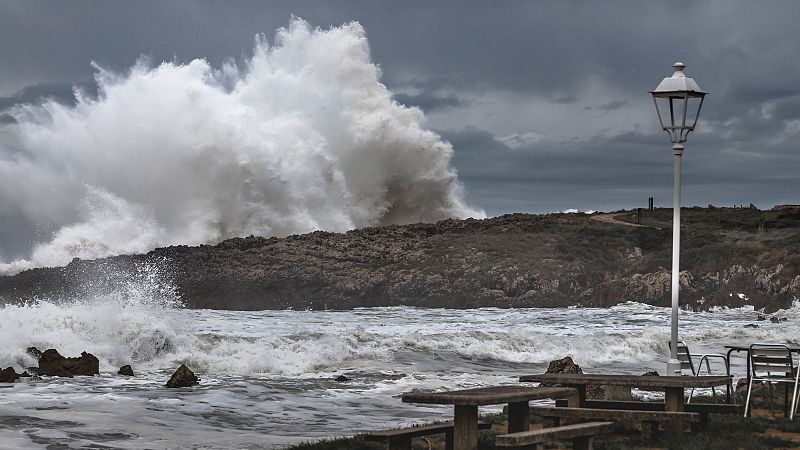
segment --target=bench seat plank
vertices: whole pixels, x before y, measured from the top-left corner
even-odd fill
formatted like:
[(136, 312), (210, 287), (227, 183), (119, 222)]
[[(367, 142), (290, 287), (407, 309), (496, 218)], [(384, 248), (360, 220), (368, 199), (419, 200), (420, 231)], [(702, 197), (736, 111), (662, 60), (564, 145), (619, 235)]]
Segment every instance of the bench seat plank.
[[(452, 432), (454, 425), (453, 421), (416, 426), (394, 429), (369, 432), (363, 434), (366, 441), (381, 441), (389, 439), (404, 437), (410, 438), (450, 432)], [(478, 422), (478, 429), (490, 429), (492, 423), (484, 422)]]
[[(606, 400), (586, 400), (585, 405), (587, 408), (608, 409), (632, 410), (651, 411), (664, 411), (665, 403), (655, 402), (627, 401)], [(694, 412), (704, 414), (740, 414), (743, 410), (742, 406), (733, 404), (701, 403), (686, 403), (684, 406), (684, 412)]]
[(678, 420), (688, 422), (700, 422), (701, 418), (700, 413), (688, 412), (657, 411), (612, 409), (563, 407), (535, 406), (531, 408), (531, 415), (545, 417), (551, 417), (585, 419), (617, 420), (638, 421), (674, 421)]
[(613, 431), (614, 427), (614, 422), (589, 422), (584, 423), (513, 433), (497, 436), (495, 442), (497, 446), (512, 447), (543, 443), (552, 440), (562, 440), (580, 438)]

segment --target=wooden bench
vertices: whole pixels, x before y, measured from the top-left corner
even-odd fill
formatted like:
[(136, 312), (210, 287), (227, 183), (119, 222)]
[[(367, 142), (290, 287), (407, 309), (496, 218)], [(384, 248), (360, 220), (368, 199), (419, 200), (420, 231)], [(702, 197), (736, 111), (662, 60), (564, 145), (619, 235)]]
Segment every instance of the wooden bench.
[(536, 406), (531, 408), (531, 415), (554, 419), (555, 425), (559, 425), (562, 419), (593, 420), (611, 420), (633, 424), (643, 423), (642, 432), (648, 436), (657, 432), (659, 422), (700, 424), (702, 418), (700, 413), (694, 412), (688, 412), (633, 410), (592, 408), (558, 407)]
[[(657, 411), (664, 411), (664, 404), (659, 402), (626, 401), (604, 400), (587, 400), (584, 405), (588, 408), (628, 410)], [(708, 414), (722, 414), (741, 415), (743, 411), (743, 406), (734, 404), (710, 403), (687, 403), (684, 407), (685, 412), (698, 413), (701, 415), (701, 422), (707, 421)], [(557, 406), (569, 406), (567, 402), (557, 402)]]
[(539, 449), (543, 448), (543, 444), (548, 441), (572, 439), (574, 450), (591, 450), (593, 447), (593, 437), (598, 434), (614, 431), (614, 422), (589, 422), (578, 424), (568, 425), (529, 431), (525, 431), (496, 436), (495, 444), (499, 447), (514, 447)]
[[(446, 450), (453, 450), (453, 438), (454, 422), (446, 422), (395, 429), (371, 432), (363, 434), (364, 440), (371, 441), (387, 442), (389, 450), (407, 450), (411, 449), (411, 438), (445, 433)], [(484, 422), (478, 422), (478, 429), (491, 429), (491, 423)]]

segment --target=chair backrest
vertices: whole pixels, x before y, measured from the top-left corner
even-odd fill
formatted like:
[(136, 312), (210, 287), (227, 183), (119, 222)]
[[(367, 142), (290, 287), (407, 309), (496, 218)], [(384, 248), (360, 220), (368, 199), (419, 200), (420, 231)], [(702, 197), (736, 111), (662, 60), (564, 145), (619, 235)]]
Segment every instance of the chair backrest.
[[(682, 371), (687, 369), (690, 370), (692, 375), (695, 375), (695, 370), (691, 356), (687, 345), (682, 341), (678, 341), (677, 350), (677, 355), (680, 362)], [(672, 344), (670, 341), (669, 345), (671, 350)]]
[(790, 349), (786, 345), (778, 344), (754, 344), (750, 346), (750, 356), (752, 377), (792, 377), (794, 368), (793, 361)]

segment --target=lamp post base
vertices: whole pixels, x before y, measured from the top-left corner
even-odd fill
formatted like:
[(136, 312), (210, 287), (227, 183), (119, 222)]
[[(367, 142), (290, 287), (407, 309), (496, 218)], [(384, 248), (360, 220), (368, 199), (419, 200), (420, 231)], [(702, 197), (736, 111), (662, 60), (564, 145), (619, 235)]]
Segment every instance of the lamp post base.
[(667, 363), (667, 374), (665, 375), (671, 376), (675, 375), (677, 376), (681, 375), (681, 364), (679, 360), (675, 359), (670, 359)]

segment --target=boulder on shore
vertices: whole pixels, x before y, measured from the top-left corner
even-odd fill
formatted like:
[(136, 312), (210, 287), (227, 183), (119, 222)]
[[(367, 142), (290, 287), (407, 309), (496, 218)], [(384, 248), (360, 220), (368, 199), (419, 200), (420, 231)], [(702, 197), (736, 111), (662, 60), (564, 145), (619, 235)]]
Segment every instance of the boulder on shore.
[(12, 383), (19, 379), (20, 375), (16, 373), (13, 367), (7, 367), (7, 368), (0, 370), (0, 382)]
[(175, 372), (170, 379), (166, 384), (166, 387), (171, 388), (189, 387), (194, 385), (198, 385), (200, 380), (196, 377), (194, 373), (183, 364), (175, 371)]
[(118, 374), (121, 375), (130, 376), (134, 376), (134, 373), (131, 366), (129, 365), (124, 365), (119, 369)]
[[(556, 373), (579, 374), (583, 374), (583, 372), (579, 365), (577, 365), (569, 355), (563, 358), (551, 361), (548, 366), (546, 373)], [(587, 385), (587, 389), (586, 394), (587, 398), (601, 399), (605, 397), (605, 390), (603, 386), (595, 385)]]
[(548, 366), (546, 373), (558, 373), (579, 374), (583, 373), (579, 365), (577, 365), (569, 355), (563, 358), (551, 361)]
[(334, 381), (341, 383), (350, 381), (350, 379), (344, 375), (338, 375), (340, 376), (336, 377)]
[(74, 358), (67, 358), (59, 354), (57, 350), (53, 349), (49, 349), (44, 351), (39, 359), (39, 368), (36, 374), (40, 375), (66, 377), (79, 376), (91, 376), (99, 374), (99, 361), (92, 353), (82, 352), (80, 357)]

